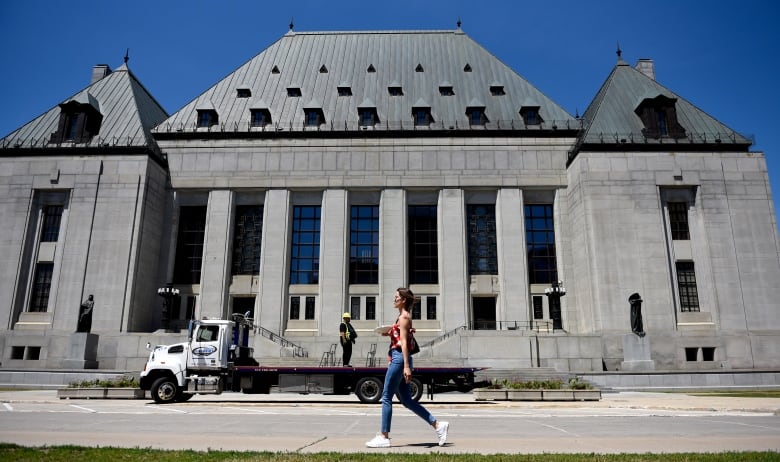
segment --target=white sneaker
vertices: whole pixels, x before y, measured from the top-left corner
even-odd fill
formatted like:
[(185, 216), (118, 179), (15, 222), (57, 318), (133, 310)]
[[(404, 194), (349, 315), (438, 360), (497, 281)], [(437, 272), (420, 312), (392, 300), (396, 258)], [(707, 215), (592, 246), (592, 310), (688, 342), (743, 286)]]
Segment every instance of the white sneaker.
[[(386, 438), (382, 433), (377, 433), (375, 437), (371, 440), (365, 443), (366, 446), (370, 448), (389, 448), (391, 445), (390, 438)], [(446, 430), (445, 432), (445, 439), (446, 437)]]
[(439, 440), (438, 443), (439, 446), (443, 446), (446, 442), (448, 431), (449, 423), (444, 421), (439, 421), (435, 430)]

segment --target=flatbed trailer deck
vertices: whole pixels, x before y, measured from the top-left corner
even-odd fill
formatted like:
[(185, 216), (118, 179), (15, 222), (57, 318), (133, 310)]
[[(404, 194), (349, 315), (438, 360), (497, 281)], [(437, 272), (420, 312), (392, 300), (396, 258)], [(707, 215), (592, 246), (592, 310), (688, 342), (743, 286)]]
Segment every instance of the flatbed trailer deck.
[[(233, 390), (248, 393), (270, 393), (272, 387), (277, 387), (280, 392), (314, 393), (343, 395), (354, 393), (362, 403), (376, 403), (381, 399), (386, 367), (327, 367), (273, 366), (259, 365), (257, 366), (235, 366), (233, 370)], [(422, 396), (426, 385), (430, 398), (437, 392), (454, 391), (467, 392), (483, 384), (475, 382), (475, 373), (484, 369), (472, 367), (420, 367), (414, 369), (410, 384), (413, 398), (419, 400)]]

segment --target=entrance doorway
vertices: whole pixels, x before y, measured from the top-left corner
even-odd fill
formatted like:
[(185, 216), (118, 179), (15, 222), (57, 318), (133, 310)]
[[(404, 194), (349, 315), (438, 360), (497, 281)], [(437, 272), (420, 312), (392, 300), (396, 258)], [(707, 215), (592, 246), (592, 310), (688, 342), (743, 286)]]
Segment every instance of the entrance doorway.
[(232, 308), (231, 313), (234, 314), (236, 313), (244, 315), (244, 314), (249, 313), (249, 318), (254, 317), (254, 311), (255, 299), (254, 295), (249, 297), (237, 297), (233, 298)]
[(474, 330), (496, 330), (496, 297), (472, 297), (472, 307), (473, 317), (472, 322)]

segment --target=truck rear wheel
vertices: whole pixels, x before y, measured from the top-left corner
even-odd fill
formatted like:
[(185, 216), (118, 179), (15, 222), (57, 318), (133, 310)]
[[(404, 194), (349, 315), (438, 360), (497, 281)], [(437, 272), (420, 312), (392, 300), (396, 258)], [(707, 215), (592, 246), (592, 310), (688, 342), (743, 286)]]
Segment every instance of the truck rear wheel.
[(170, 377), (161, 377), (152, 384), (151, 391), (151, 395), (155, 402), (159, 404), (165, 404), (174, 402), (179, 394), (178, 386), (174, 378)]
[(419, 379), (412, 377), (412, 378), (409, 384), (410, 388), (410, 393), (413, 400), (418, 401), (420, 400), (423, 394), (423, 385)]
[(383, 384), (381, 380), (375, 377), (364, 377), (357, 381), (355, 389), (355, 393), (360, 401), (363, 403), (367, 403), (371, 404), (376, 403), (381, 399), (383, 387)]

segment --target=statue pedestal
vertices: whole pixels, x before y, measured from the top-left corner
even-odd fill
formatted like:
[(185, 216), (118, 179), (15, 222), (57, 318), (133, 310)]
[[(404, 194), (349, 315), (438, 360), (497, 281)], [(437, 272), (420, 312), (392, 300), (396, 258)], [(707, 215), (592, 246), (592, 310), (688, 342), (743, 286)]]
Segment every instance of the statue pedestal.
[(98, 369), (98, 361), (96, 360), (99, 337), (97, 334), (77, 332), (70, 336), (70, 340), (69, 353), (66, 359), (62, 361), (64, 368), (77, 369)]
[(624, 360), (621, 364), (621, 371), (651, 371), (655, 370), (655, 363), (651, 358), (650, 342), (647, 336), (640, 337), (635, 334), (631, 333), (623, 335), (623, 350)]

